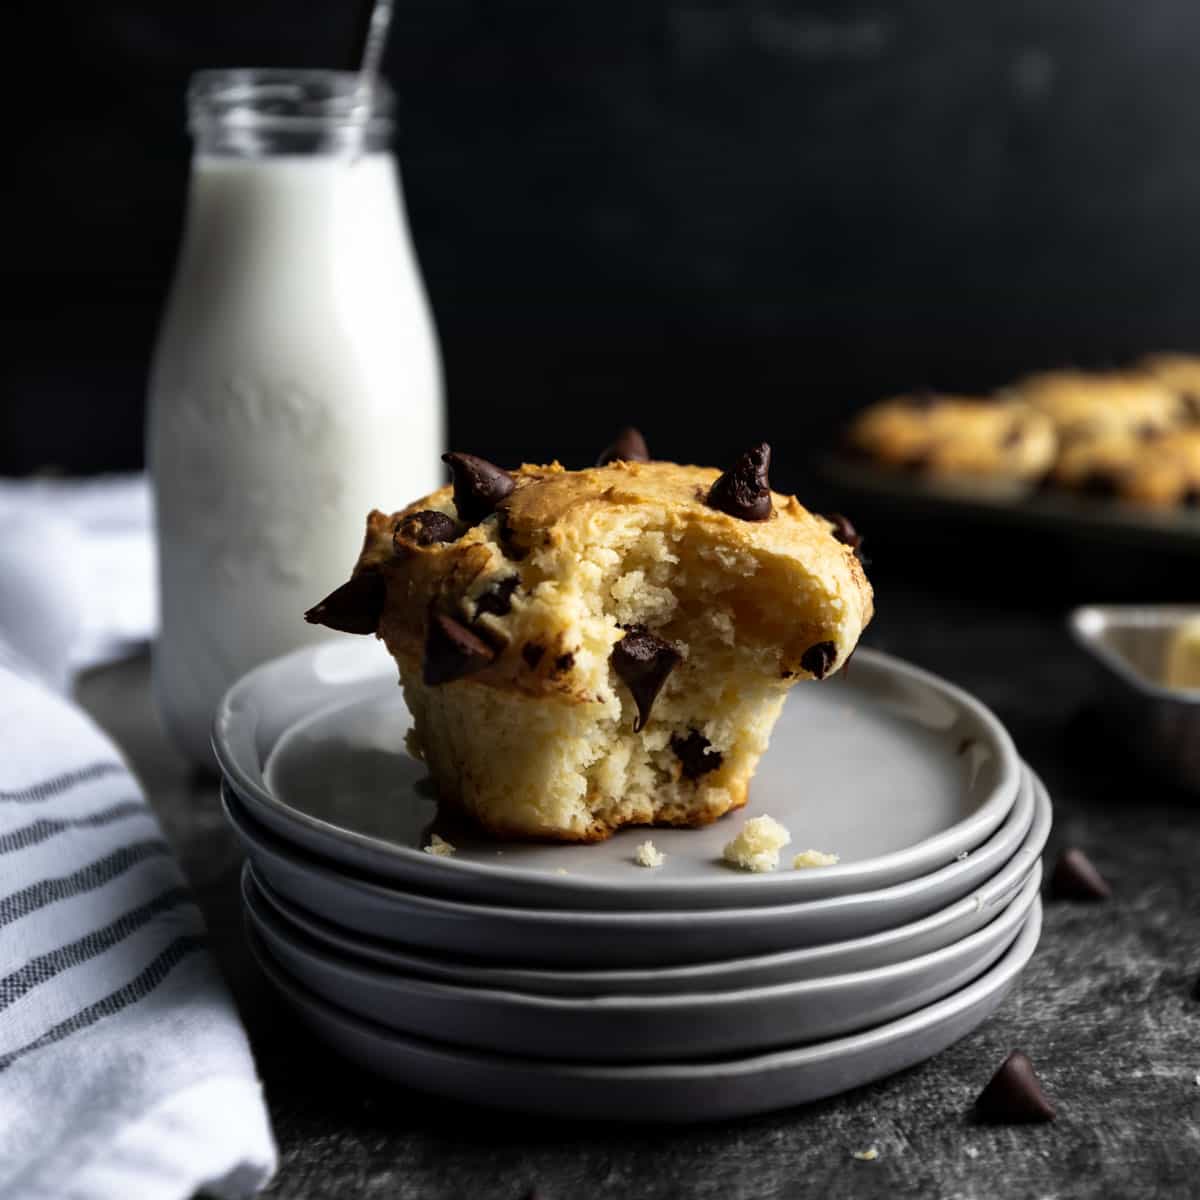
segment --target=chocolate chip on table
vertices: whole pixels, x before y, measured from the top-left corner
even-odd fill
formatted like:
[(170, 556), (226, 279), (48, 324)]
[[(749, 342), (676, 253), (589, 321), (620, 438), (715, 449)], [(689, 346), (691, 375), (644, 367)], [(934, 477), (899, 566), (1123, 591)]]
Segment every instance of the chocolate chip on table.
[(394, 536), (413, 542), (420, 546), (427, 547), (436, 543), (449, 543), (458, 539), (458, 526), (454, 519), (447, 514), (434, 510), (424, 510), (407, 515), (399, 522)]
[(445, 614), (431, 613), (425, 647), (423, 669), (423, 682), (429, 686), (436, 686), (471, 675), (487, 667), (495, 659), (495, 651), (462, 623)]
[(836, 658), (837, 651), (835, 643), (831, 641), (822, 641), (814, 644), (807, 649), (801, 657), (800, 662), (801, 667), (816, 679), (821, 680), (827, 675)]
[(711, 750), (711, 743), (707, 738), (693, 728), (685, 738), (673, 733), (670, 740), (671, 749), (680, 761), (684, 777), (694, 780), (705, 774), (716, 770), (722, 765), (723, 756), (720, 752)]
[(304, 614), (304, 619), (311, 624), (320, 625), (343, 632), (357, 634), (373, 634), (377, 631), (386, 598), (386, 585), (382, 575), (376, 570), (364, 570), (357, 574)]
[(1077, 848), (1067, 848), (1060, 854), (1050, 879), (1050, 894), (1058, 898), (1092, 901), (1106, 899), (1111, 895), (1111, 887), (1083, 851)]
[(507, 615), (511, 610), (511, 599), (518, 586), (519, 577), (514, 574), (497, 581), (478, 597), (476, 604), (477, 614)]
[(458, 517), (472, 526), (490, 515), (514, 491), (515, 481), (507, 471), (477, 456), (456, 452), (447, 452), (441, 459), (449, 466), (453, 476), (453, 495)]
[(1027, 1055), (1018, 1050), (1010, 1054), (977, 1098), (974, 1109), (977, 1118), (982, 1122), (998, 1124), (1031, 1123), (1053, 1121), (1056, 1115), (1055, 1107), (1046, 1095)]
[(603, 451), (597, 460), (596, 466), (604, 466), (614, 461), (641, 462), (650, 462), (650, 454), (644, 437), (639, 430), (631, 426), (625, 426), (618, 433), (614, 442)]
[(771, 460), (771, 447), (765, 442), (753, 447), (742, 454), (729, 469), (714, 482), (707, 498), (708, 505), (739, 519), (749, 521), (761, 521), (770, 518), (773, 510), (768, 473)]
[(624, 638), (614, 646), (609, 659), (616, 674), (628, 688), (638, 709), (633, 731), (638, 732), (645, 726), (654, 702), (671, 672), (681, 660), (679, 652), (669, 643), (651, 633), (643, 625), (632, 625), (627, 628)]

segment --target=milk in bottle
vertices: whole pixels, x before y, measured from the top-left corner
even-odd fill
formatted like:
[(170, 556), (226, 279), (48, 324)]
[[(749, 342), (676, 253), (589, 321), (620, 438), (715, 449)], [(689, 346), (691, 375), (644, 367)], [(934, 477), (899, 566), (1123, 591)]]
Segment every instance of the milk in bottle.
[(155, 696), (169, 732), (193, 762), (210, 763), (209, 732), (215, 705), (235, 678), (265, 659), (330, 635), (303, 622), (304, 611), (344, 580), (355, 560), (369, 509), (393, 510), (439, 485), (443, 429), (440, 369), (427, 303), (406, 228), (396, 164), (388, 149), (387, 97), (378, 92), (369, 120), (363, 120), (356, 76), (334, 72), (235, 71), (201, 73), (193, 81), (188, 102), (195, 145), (184, 241), (155, 356), (150, 389), (148, 450), (157, 510), (162, 626), (154, 657)]

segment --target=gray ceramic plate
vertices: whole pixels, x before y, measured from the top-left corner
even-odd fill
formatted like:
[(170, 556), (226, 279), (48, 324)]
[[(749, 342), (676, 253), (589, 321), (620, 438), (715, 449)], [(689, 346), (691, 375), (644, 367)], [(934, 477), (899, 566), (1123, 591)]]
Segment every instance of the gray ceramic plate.
[[(766, 905), (847, 895), (903, 882), (935, 870), (985, 841), (1007, 816), (1019, 784), (1019, 761), (1008, 735), (988, 710), (957, 688), (897, 660), (861, 649), (849, 671), (821, 685), (802, 683), (793, 689), (755, 777), (749, 807), (705, 829), (630, 829), (599, 845), (499, 844), (468, 827), (441, 825), (420, 764), (403, 751), (403, 735), (410, 722), (391, 661), (372, 640), (305, 649), (267, 664), (240, 680), (222, 701), (214, 726), (214, 749), (229, 782), (252, 816), (281, 837), (329, 861), (416, 891), (517, 906), (630, 910)], [(811, 847), (841, 855), (840, 865), (822, 869), (790, 870), (755, 876), (723, 866), (720, 851), (748, 816), (769, 812), (793, 832), (793, 852)], [(668, 856), (662, 869), (636, 868), (633, 850), (647, 836)], [(458, 848), (453, 858), (438, 858), (422, 852), (434, 828)]]
[[(585, 912), (481, 905), (406, 892), (356, 877), (294, 849), (253, 820), (224, 787), (222, 797), (228, 821), (243, 843), (259, 877), (291, 903), (355, 932), (426, 949), (512, 963), (617, 967), (654, 966), (766, 954), (857, 937), (907, 924), (963, 898), (998, 873), (1016, 855), (1037, 858), (1050, 826), (1050, 804), (1042, 790), (1035, 806), (1032, 786), (1023, 787), (1007, 821), (988, 841), (962, 859), (926, 876), (872, 892), (781, 905), (696, 911)], [(1038, 809), (1036, 828), (1028, 835)]]
[(576, 1119), (668, 1123), (726, 1119), (788, 1107), (840, 1093), (903, 1070), (943, 1050), (981, 1024), (996, 1009), (1036, 949), (1041, 927), (1040, 901), (1034, 905), (1018, 937), (998, 963), (960, 991), (900, 1019), (860, 1033), (799, 1048), (746, 1057), (684, 1063), (578, 1064), (535, 1060), (477, 1052), (392, 1032), (321, 1000), (295, 982), (273, 962), (254, 936), (250, 939), (263, 970), (315, 1035), (358, 1065), (408, 1086), (470, 1103)]
[(252, 864), (246, 862), (241, 880), (247, 907), (269, 905), (278, 919), (322, 948), (393, 972), (461, 986), (528, 992), (546, 996), (665, 995), (765, 987), (869, 970), (902, 962), (946, 948), (989, 924), (1041, 868), (1040, 862), (1019, 854), (972, 894), (914, 923), (860, 938), (755, 957), (728, 959), (690, 965), (627, 970), (578, 970), (511, 966), (402, 947), (352, 933), (287, 901), (254, 875)]
[(522, 992), (433, 982), (391, 971), (330, 951), (283, 922), (266, 903), (249, 893), (246, 912), (252, 925), (282, 969), (317, 996), (396, 1031), (493, 1052), (537, 1058), (614, 1062), (661, 1061), (758, 1052), (841, 1036), (904, 1016), (965, 986), (993, 964), (1012, 943), (1038, 895), (1040, 872), (1036, 870), (1010, 904), (981, 930), (941, 950), (886, 967), (769, 987), (673, 995), (619, 995), (561, 998)]

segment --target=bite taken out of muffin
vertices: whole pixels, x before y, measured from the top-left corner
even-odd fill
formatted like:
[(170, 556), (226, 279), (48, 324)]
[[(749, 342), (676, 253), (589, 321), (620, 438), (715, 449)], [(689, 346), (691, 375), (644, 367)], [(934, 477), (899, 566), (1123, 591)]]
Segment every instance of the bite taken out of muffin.
[(651, 460), (641, 435), (627, 429), (593, 469), (525, 465), (511, 472), (468, 454), (446, 454), (454, 482), (395, 513), (372, 512), (353, 578), (306, 614), (308, 621), (381, 638), (396, 661), (413, 724), (408, 747), (426, 763), (441, 800), (464, 811), (495, 836), (597, 841), (628, 825), (701, 826), (746, 803), (750, 782), (789, 689), (799, 680), (824, 680), (846, 663), (872, 613), (872, 594), (858, 552), (859, 537), (845, 517), (822, 517), (768, 486), (769, 446), (747, 450), (726, 471)]

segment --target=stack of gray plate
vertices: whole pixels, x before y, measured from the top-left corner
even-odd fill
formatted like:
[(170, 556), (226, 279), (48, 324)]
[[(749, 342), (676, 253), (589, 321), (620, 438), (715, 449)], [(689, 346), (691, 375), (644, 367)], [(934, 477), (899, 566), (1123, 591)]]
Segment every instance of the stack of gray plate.
[[(755, 780), (748, 808), (702, 830), (629, 830), (591, 847), (497, 843), (466, 827), (443, 825), (420, 765), (402, 750), (409, 720), (391, 662), (375, 642), (346, 640), (298, 652), (251, 672), (228, 693), (218, 715), (213, 742), (223, 771), (225, 813), (248, 853), (242, 886), (251, 941), (263, 970), (316, 1034), (353, 1060), (408, 1085), (477, 1102), (565, 1116), (670, 1121), (720, 1118), (802, 1103), (882, 1077), (936, 1053), (981, 1023), (995, 1009), (1032, 955), (1040, 933), (1040, 855), (1051, 824), (1050, 800), (993, 715), (965, 693), (900, 661), (862, 649), (840, 678), (794, 688)], [(764, 812), (786, 825), (794, 838), (775, 873), (747, 875), (722, 865), (721, 850), (747, 817)], [(835, 867), (792, 868), (792, 854), (808, 847), (841, 856)], [(658, 869), (637, 866), (634, 850), (648, 836), (667, 859)], [(434, 831), (457, 848), (449, 857), (427, 853)]]

